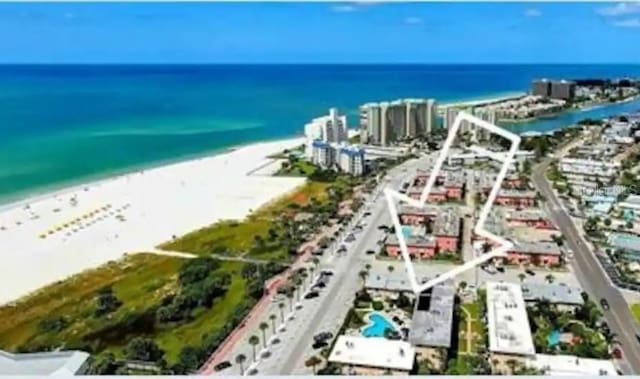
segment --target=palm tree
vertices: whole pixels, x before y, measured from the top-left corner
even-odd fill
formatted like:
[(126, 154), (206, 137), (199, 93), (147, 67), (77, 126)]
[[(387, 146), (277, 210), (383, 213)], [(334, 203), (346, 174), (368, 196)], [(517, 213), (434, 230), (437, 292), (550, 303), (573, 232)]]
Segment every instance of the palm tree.
[(303, 282), (300, 276), (297, 276), (295, 280), (295, 286), (297, 302), (301, 301), (300, 300), (300, 295), (302, 290), (302, 286)]
[(310, 283), (313, 281), (315, 268), (314, 267), (310, 267), (309, 269), (309, 273)]
[(270, 320), (272, 325), (272, 334), (274, 334), (275, 336), (276, 331), (276, 327), (275, 322), (277, 318), (278, 317), (274, 314), (271, 314), (269, 317)]
[(248, 341), (249, 343), (252, 346), (253, 358), (254, 363), (256, 360), (256, 347), (260, 342), (260, 340), (258, 336), (254, 335), (251, 335)]
[(519, 278), (522, 283), (526, 277), (527, 276), (523, 273), (519, 273), (518, 275), (518, 279)]
[(372, 266), (370, 265), (372, 264), (367, 263), (366, 265), (365, 263), (365, 268), (368, 273), (370, 271)]
[(238, 354), (235, 359), (235, 362), (240, 366), (241, 374), (242, 375), (244, 375), (244, 369), (243, 365), (246, 361), (246, 356), (243, 354)]
[(362, 289), (364, 290), (365, 287), (365, 283), (367, 278), (369, 274), (369, 272), (365, 270), (361, 270), (358, 275), (361, 279), (362, 283)]
[(387, 268), (390, 275), (394, 270), (394, 266), (393, 265), (389, 265)]
[(285, 304), (281, 302), (281, 303), (278, 304), (278, 307), (280, 311), (281, 319), (281, 323), (284, 323), (284, 310)]
[(309, 276), (307, 272), (305, 271), (304, 271), (300, 274), (301, 280), (301, 284), (304, 292), (305, 289), (306, 291), (306, 284), (307, 286), (306, 280)]
[(550, 284), (554, 282), (555, 278), (552, 274), (548, 274), (545, 278), (548, 283)]
[(262, 334), (263, 348), (266, 348), (266, 330), (268, 329), (269, 325), (265, 322), (261, 322), (259, 325), (259, 329), (261, 330)]
[(294, 295), (294, 289), (291, 288), (287, 290), (286, 297), (288, 298), (289, 302), (289, 311), (291, 312), (293, 311), (292, 302)]
[(305, 366), (308, 367), (312, 367), (313, 373), (315, 376), (316, 372), (316, 366), (321, 363), (322, 363), (322, 360), (316, 356), (314, 355), (305, 361)]
[(466, 290), (467, 284), (465, 281), (461, 281), (459, 284), (459, 286), (460, 292), (464, 292), (465, 288)]

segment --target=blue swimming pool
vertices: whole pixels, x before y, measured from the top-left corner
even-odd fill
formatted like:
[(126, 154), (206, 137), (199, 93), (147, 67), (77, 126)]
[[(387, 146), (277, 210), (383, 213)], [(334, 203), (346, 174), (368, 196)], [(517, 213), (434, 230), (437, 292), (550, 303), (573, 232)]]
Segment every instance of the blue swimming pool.
[(413, 233), (413, 232), (411, 228), (412, 227), (404, 226), (402, 228), (402, 233), (405, 239), (408, 239), (412, 237)]
[(553, 330), (555, 331), (552, 331), (548, 338), (548, 346), (551, 347), (555, 347), (560, 344), (561, 338), (561, 332), (557, 330)]
[(385, 317), (378, 313), (371, 313), (368, 317), (370, 324), (362, 330), (362, 335), (365, 337), (384, 337), (385, 330), (390, 329), (394, 331), (397, 331), (393, 324)]

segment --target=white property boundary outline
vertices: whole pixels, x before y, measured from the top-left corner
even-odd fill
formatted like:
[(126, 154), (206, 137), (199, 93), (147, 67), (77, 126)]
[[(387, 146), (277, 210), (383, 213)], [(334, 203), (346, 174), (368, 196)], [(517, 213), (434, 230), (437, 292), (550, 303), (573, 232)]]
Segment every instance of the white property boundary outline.
[[(519, 136), (495, 125), (461, 111), (456, 118), (434, 167), (431, 172), (425, 188), (419, 200), (413, 199), (390, 188), (385, 188), (384, 193), (387, 200), (389, 209), (410, 283), (415, 294), (418, 294), (490, 259), (503, 256), (513, 247), (513, 243), (486, 230), (484, 225), (507, 173), (512, 164), (521, 140)], [(504, 162), (502, 166), (486, 202), (483, 207), (474, 230), (476, 234), (498, 243), (498, 247), (460, 266), (424, 283), (417, 283), (414, 267), (410, 257), (400, 222), (398, 213), (394, 199), (397, 199), (415, 207), (423, 208), (426, 204), (428, 196), (433, 186), (463, 121), (469, 122), (507, 139), (512, 143), (507, 154), (492, 152), (479, 147), (472, 147), (471, 150), (488, 156), (493, 159)]]

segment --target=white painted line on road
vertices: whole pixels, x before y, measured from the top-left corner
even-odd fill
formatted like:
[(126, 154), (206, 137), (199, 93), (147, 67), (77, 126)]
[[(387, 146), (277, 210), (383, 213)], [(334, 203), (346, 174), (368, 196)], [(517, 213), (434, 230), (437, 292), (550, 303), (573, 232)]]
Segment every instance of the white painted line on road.
[[(521, 140), (519, 136), (499, 127), (464, 112), (460, 112), (456, 118), (443, 147), (437, 159), (435, 166), (430, 174), (425, 188), (419, 200), (413, 199), (390, 188), (384, 190), (392, 220), (399, 243), (401, 252), (413, 291), (418, 294), (467, 270), (495, 257), (505, 256), (507, 251), (513, 247), (513, 243), (484, 229), (484, 225), (500, 189), (503, 181), (518, 149)], [(416, 207), (424, 207), (434, 184), (461, 125), (463, 121), (469, 122), (507, 139), (511, 141), (511, 145), (486, 202), (482, 209), (477, 223), (474, 229), (475, 233), (498, 244), (497, 248), (425, 283), (417, 283), (414, 267), (409, 254), (404, 235), (395, 203), (396, 199)]]

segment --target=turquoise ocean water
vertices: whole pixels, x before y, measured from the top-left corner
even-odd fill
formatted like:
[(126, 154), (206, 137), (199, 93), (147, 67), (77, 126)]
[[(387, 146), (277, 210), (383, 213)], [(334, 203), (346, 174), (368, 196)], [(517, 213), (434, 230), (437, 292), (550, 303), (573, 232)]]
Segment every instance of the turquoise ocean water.
[[(139, 66), (0, 66), (0, 203), (16, 200), (31, 194), (163, 163), (224, 150), (237, 145), (301, 135), (304, 123), (335, 105), (348, 113), (353, 126), (357, 125), (357, 106), (365, 102), (410, 97), (435, 97), (440, 102), (466, 100), (526, 91), (533, 78), (567, 78), (640, 76), (640, 65), (283, 65)], [(518, 132), (555, 130), (586, 117), (597, 117), (640, 109), (640, 102), (635, 102), (598, 108), (587, 112), (565, 114), (556, 118), (513, 126)]]

